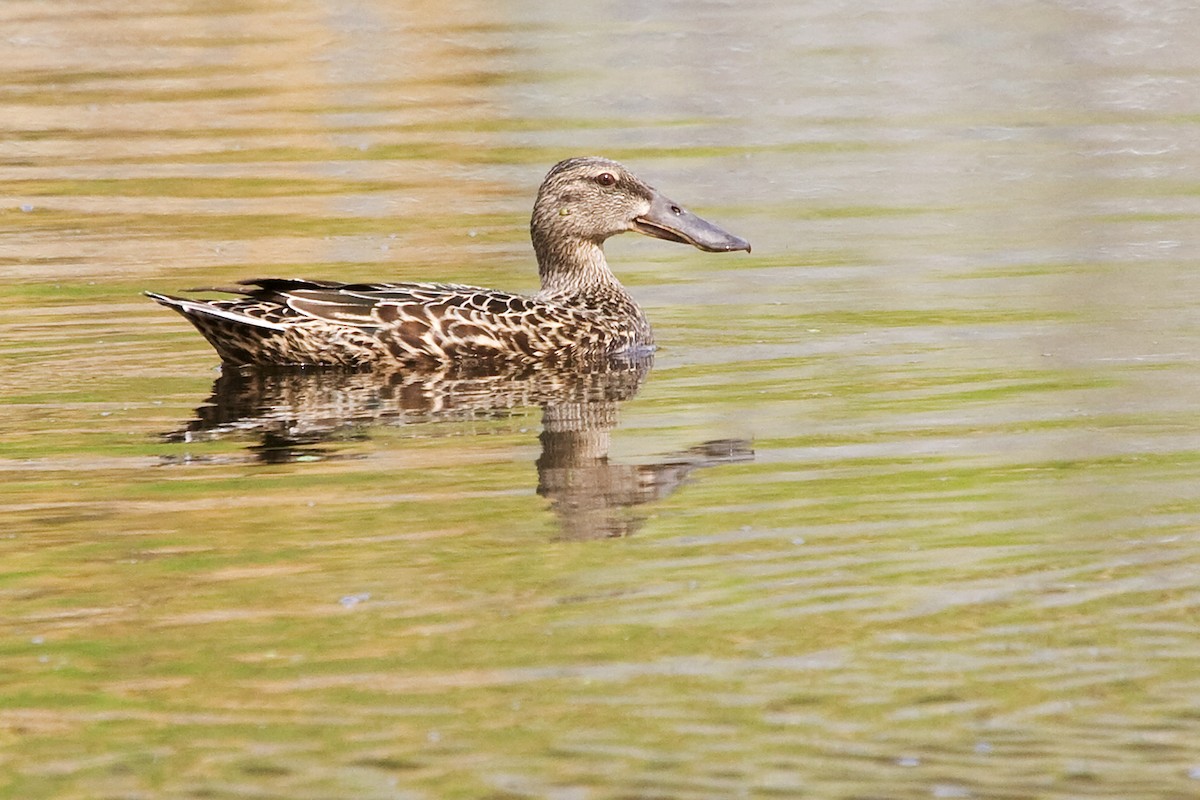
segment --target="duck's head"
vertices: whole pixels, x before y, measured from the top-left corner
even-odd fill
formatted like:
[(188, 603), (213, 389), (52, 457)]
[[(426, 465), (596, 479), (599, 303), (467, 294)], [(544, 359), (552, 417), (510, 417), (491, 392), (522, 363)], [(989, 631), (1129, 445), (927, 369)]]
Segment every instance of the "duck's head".
[(598, 157), (581, 157), (562, 161), (550, 170), (539, 189), (531, 224), (534, 245), (538, 250), (555, 249), (569, 242), (587, 241), (599, 245), (610, 236), (629, 231), (634, 231), (665, 240), (689, 244), (704, 251), (719, 252), (752, 249), (748, 242), (697, 216), (652, 188), (617, 162)]

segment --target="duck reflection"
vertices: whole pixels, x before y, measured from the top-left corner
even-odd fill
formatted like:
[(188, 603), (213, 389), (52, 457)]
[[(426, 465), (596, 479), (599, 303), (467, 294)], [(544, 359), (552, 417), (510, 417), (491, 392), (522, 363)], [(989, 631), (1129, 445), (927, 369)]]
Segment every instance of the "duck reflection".
[(252, 436), (257, 441), (248, 448), (261, 463), (282, 463), (339, 457), (329, 442), (367, 436), (372, 426), (504, 417), (538, 406), (542, 411), (541, 453), (537, 460), (538, 494), (546, 498), (558, 519), (564, 537), (578, 539), (625, 536), (638, 529), (649, 512), (638, 507), (670, 495), (695, 469), (754, 459), (748, 440), (715, 440), (637, 464), (610, 463), (609, 451), (620, 405), (638, 392), (652, 364), (648, 361), (606, 363), (587, 369), (560, 370), (540, 364), (480, 371), (456, 365), (427, 370), (356, 372), (294, 369), (278, 370), (224, 368), (209, 397), (185, 428), (166, 435), (170, 441), (193, 441), (231, 436)]

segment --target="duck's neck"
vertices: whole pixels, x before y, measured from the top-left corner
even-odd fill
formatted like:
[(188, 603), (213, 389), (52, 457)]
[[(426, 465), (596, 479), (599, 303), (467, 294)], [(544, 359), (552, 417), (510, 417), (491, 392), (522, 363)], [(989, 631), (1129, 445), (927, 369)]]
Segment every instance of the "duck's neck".
[(534, 235), (534, 247), (538, 260), (541, 288), (538, 297), (565, 300), (573, 298), (583, 301), (590, 297), (618, 295), (628, 297), (627, 293), (608, 266), (601, 243), (585, 239), (565, 238), (552, 241), (547, 237)]

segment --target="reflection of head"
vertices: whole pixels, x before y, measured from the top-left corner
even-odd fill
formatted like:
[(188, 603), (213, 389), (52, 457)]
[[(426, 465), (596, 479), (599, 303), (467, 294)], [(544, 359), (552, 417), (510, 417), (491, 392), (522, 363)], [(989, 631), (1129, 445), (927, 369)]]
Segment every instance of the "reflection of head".
[(538, 493), (548, 499), (559, 518), (564, 539), (590, 539), (631, 535), (642, 525), (646, 514), (637, 512), (638, 507), (666, 497), (686, 482), (691, 473), (698, 469), (719, 464), (753, 460), (750, 442), (739, 440), (720, 440), (656, 458), (648, 464), (611, 464), (608, 457), (611, 428), (563, 431), (560, 426), (545, 423), (554, 409), (547, 408), (543, 416), (542, 451), (537, 463), (539, 480)]

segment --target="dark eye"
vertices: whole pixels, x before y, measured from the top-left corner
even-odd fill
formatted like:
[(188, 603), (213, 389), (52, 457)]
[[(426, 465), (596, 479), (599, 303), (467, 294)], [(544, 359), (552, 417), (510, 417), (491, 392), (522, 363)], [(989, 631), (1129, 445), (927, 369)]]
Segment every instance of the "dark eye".
[(616, 184), (617, 180), (615, 176), (608, 172), (598, 174), (594, 179), (600, 186), (610, 187)]

